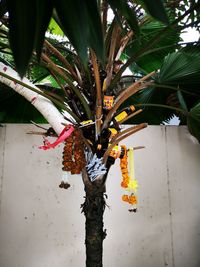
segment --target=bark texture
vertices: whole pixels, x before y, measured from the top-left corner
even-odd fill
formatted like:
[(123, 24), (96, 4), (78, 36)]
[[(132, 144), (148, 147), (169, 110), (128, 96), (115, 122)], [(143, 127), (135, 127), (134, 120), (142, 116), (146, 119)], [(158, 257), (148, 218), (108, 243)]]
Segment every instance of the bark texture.
[(86, 267), (103, 267), (103, 241), (106, 236), (106, 230), (104, 230), (103, 216), (106, 204), (105, 200), (104, 191), (106, 191), (94, 186), (85, 187), (86, 194), (84, 203), (82, 206), (82, 211), (84, 214), (86, 219), (85, 224), (85, 234), (86, 256)]

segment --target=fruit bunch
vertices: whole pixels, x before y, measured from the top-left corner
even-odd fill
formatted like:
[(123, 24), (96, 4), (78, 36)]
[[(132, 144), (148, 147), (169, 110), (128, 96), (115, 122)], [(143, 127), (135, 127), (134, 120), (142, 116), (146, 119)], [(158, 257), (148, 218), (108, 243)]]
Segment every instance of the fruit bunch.
[(61, 168), (65, 171), (70, 171), (72, 175), (73, 174), (80, 174), (82, 170), (85, 166), (86, 164), (84, 152), (84, 144), (83, 139), (81, 133), (79, 129), (75, 129), (71, 135), (66, 139), (63, 151), (63, 168)]

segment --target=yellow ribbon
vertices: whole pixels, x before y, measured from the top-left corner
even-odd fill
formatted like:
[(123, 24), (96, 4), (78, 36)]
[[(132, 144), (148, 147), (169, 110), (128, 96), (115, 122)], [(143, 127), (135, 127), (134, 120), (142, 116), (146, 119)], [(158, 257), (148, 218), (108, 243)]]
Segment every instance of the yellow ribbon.
[(129, 176), (130, 178), (127, 190), (129, 191), (133, 191), (136, 192), (138, 187), (138, 183), (136, 179), (135, 179), (134, 162), (134, 150), (131, 146), (131, 148), (129, 148), (128, 153), (128, 160), (129, 172)]

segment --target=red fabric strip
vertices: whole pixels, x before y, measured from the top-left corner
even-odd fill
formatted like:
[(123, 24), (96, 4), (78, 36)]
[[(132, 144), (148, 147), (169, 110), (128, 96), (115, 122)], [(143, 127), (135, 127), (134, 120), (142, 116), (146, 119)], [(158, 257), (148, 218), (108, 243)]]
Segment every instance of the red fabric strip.
[(40, 146), (39, 149), (47, 150), (51, 148), (55, 148), (55, 147), (66, 139), (71, 135), (74, 130), (74, 127), (71, 125), (67, 125), (60, 134), (54, 143), (50, 143), (46, 138), (45, 140), (45, 144), (44, 146)]

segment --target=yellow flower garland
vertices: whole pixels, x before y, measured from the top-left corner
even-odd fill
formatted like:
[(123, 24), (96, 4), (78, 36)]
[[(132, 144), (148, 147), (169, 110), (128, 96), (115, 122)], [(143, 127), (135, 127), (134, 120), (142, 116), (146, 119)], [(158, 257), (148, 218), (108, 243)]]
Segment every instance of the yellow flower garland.
[(124, 154), (123, 158), (120, 159), (120, 166), (122, 174), (123, 180), (122, 179), (121, 185), (123, 188), (127, 188), (129, 183), (130, 178), (128, 172), (128, 168), (127, 155), (127, 151), (126, 146), (123, 145), (121, 146), (124, 150)]
[(131, 193), (131, 195), (124, 194), (122, 197), (122, 201), (126, 202), (132, 205), (136, 205), (138, 203), (137, 196), (132, 192), (136, 192), (138, 187), (138, 184), (136, 179), (134, 179), (134, 175), (133, 156), (133, 151), (131, 151), (130, 156), (130, 174), (129, 176), (128, 165), (128, 152), (126, 146), (122, 145), (121, 147), (123, 148), (125, 153), (124, 154), (123, 158), (120, 159), (120, 165), (122, 176), (123, 180), (122, 178), (121, 186)]

